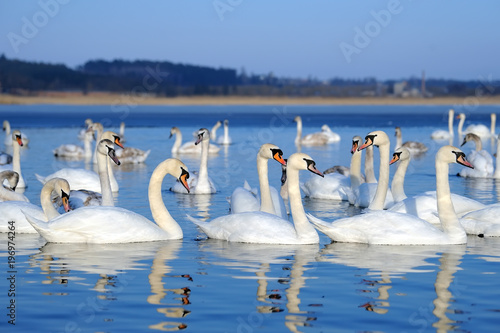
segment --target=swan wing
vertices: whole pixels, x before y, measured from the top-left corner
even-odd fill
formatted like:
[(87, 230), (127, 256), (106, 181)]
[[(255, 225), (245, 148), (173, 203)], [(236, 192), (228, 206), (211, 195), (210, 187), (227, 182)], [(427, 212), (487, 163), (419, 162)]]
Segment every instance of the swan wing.
[(11, 201), (6, 202), (0, 202), (0, 232), (9, 232), (9, 222), (15, 222), (15, 231), (18, 233), (37, 233), (37, 231), (31, 226), (26, 218), (23, 213), (23, 211), (28, 212), (29, 214), (44, 222), (47, 220), (43, 211), (40, 207), (27, 202)]
[(198, 226), (209, 238), (218, 239), (234, 242), (254, 243), (275, 244), (298, 244), (296, 231), (291, 223), (275, 215), (259, 211), (257, 212), (247, 212), (222, 216), (209, 222), (204, 222), (188, 215), (188, 219)]

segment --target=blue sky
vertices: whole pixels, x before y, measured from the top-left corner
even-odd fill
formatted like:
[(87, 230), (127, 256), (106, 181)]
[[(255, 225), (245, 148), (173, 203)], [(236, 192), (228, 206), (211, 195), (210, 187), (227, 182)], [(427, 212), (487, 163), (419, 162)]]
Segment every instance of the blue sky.
[(388, 1), (268, 0), (170, 0), (130, 1), (126, 0), (96, 1), (59, 0), (15, 1), (0, 0), (0, 52), (10, 58), (66, 64), (72, 68), (91, 59), (127, 59), (167, 60), (178, 63), (245, 69), (248, 73), (265, 74), (272, 72), (278, 76), (326, 79), (334, 77), (392, 79), (420, 76), (423, 69), (431, 78), (475, 79), (489, 77), (495, 80), (500, 79), (500, 1), (454, 1), (392, 0)]

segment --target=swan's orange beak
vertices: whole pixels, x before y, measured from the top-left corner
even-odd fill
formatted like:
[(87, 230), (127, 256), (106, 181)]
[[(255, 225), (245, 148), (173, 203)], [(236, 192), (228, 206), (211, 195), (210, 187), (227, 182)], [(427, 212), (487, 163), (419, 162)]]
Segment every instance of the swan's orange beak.
[(115, 140), (114, 139), (114, 143), (123, 149), (124, 149), (124, 147), (122, 143), (120, 141), (120, 137), (118, 136), (114, 136)]
[(23, 143), (20, 135), (16, 135), (16, 140), (20, 147), (21, 146), (22, 148), (23, 144)]
[(457, 160), (456, 158), (457, 163), (473, 169), (474, 169), (474, 166), (467, 161), (465, 154), (462, 153), (457, 155)]
[(62, 199), (63, 207), (65, 211), (65, 212), (69, 212), (71, 209), (69, 205), (69, 195), (63, 191), (61, 191), (62, 193)]
[(322, 177), (324, 177), (323, 173), (318, 170), (315, 166), (315, 162), (312, 160), (311, 160), (304, 158), (307, 164), (307, 170), (308, 170)]
[(284, 160), (282, 156), (282, 151), (280, 150), (278, 150), (274, 152), (273, 157), (273, 158), (281, 164), (284, 165), (286, 165), (286, 161)]
[(393, 158), (391, 160), (389, 164), (391, 165), (396, 162), (400, 160), (400, 155), (402, 154), (399, 152), (397, 152), (393, 154)]
[(373, 140), (371, 136), (367, 136), (365, 139), (365, 143), (359, 147), (359, 150), (362, 150), (372, 145), (373, 145)]
[(190, 189), (188, 184), (187, 179), (189, 179), (189, 172), (185, 170), (185, 169), (181, 167), (182, 172), (179, 178), (179, 180), (184, 187), (185, 187), (188, 193), (190, 193)]
[(354, 154), (358, 148), (359, 145), (358, 141), (353, 141), (352, 145), (351, 154)]

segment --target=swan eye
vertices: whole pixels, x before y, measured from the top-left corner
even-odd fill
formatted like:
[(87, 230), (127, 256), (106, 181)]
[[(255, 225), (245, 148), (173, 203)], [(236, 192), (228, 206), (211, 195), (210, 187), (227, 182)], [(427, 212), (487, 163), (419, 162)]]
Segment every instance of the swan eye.
[(374, 140), (377, 135), (367, 135), (365, 138), (365, 145), (367, 144), (372, 145), (374, 142)]
[(184, 175), (185, 179), (189, 179), (189, 172), (182, 167), (181, 168), (181, 176), (178, 178), (183, 178)]

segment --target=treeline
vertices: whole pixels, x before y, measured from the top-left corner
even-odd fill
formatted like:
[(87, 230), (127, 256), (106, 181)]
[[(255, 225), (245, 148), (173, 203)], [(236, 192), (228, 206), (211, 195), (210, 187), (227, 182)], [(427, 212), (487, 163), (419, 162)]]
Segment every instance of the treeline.
[[(326, 81), (321, 81), (313, 78), (301, 79), (275, 77), (272, 73), (263, 75), (247, 74), (243, 68), (239, 73), (235, 69), (179, 64), (166, 61), (152, 61), (138, 60), (134, 61), (116, 60), (111, 61), (97, 60), (89, 61), (73, 70), (62, 64), (51, 64), (8, 59), (2, 54), (0, 60), (0, 91), (4, 93), (17, 94), (31, 94), (41, 91), (80, 91), (85, 94), (94, 91), (104, 91), (126, 93), (147, 93), (158, 96), (221, 95), (252, 96), (325, 96), (347, 97), (366, 96), (385, 96), (394, 94), (394, 87), (400, 80), (378, 81), (374, 78), (355, 80), (336, 78)], [(466, 81), (430, 79), (426, 82), (425, 91), (428, 96), (467, 96), (481, 94), (500, 94), (500, 82), (485, 78), (484, 80)], [(421, 78), (407, 78), (405, 89), (414, 93), (421, 90)]]

